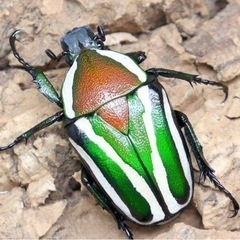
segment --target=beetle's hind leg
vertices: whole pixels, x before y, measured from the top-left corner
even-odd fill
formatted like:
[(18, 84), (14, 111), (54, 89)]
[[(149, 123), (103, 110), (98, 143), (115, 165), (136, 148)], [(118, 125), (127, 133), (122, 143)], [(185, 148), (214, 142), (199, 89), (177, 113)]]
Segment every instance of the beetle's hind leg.
[(62, 103), (61, 99), (55, 89), (44, 74), (43, 72), (35, 70), (35, 69), (26, 62), (25, 61), (20, 55), (16, 49), (15, 43), (17, 39), (17, 34), (18, 36), (21, 32), (21, 30), (17, 30), (10, 36), (9, 41), (14, 55), (19, 62), (20, 63), (21, 63), (26, 71), (32, 76), (34, 84), (35, 83), (36, 84), (39, 91), (42, 94), (51, 102), (55, 103), (56, 104), (60, 107), (62, 108)]
[(133, 235), (127, 225), (125, 224), (123, 215), (115, 208), (111, 202), (100, 189), (96, 184), (92, 178), (85, 169), (83, 166), (82, 170), (82, 174), (81, 176), (82, 182), (84, 185), (95, 198), (96, 198), (103, 208), (104, 209), (108, 211), (113, 217), (116, 221), (118, 225), (118, 228), (123, 230), (129, 239), (133, 239)]
[(200, 180), (202, 179), (205, 180), (207, 176), (211, 182), (231, 200), (234, 210), (233, 208), (233, 213), (232, 217), (236, 216), (239, 210), (239, 205), (235, 198), (232, 195), (219, 181), (215, 175), (213, 174), (214, 170), (210, 167), (205, 158), (202, 149), (202, 147), (197, 138), (191, 124), (188, 119), (186, 115), (181, 112), (177, 111), (175, 111), (175, 112), (179, 125), (184, 128), (186, 137), (190, 146), (191, 149), (195, 157), (200, 170)]
[(168, 69), (160, 68), (151, 68), (146, 71), (147, 73), (152, 75), (165, 77), (168, 78), (173, 78), (180, 79), (186, 81), (192, 85), (192, 83), (198, 84), (196, 83), (208, 85), (217, 86), (221, 88), (225, 94), (225, 98), (223, 102), (228, 98), (228, 87), (225, 85), (218, 82), (212, 81), (206, 79), (202, 79), (199, 75), (195, 75), (177, 71), (172, 70)]

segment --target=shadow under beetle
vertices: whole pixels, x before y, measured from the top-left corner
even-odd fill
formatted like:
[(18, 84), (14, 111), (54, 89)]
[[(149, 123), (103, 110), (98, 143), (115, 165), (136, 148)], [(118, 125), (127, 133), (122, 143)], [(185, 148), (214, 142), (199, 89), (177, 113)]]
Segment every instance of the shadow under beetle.
[[(37, 132), (51, 125), (57, 121), (62, 121), (67, 132), (71, 143), (82, 157), (82, 182), (94, 197), (98, 200), (102, 207), (110, 213), (116, 221), (119, 229), (123, 230), (129, 239), (134, 238), (124, 220), (129, 220), (142, 225), (149, 225), (167, 222), (179, 214), (189, 203), (193, 194), (193, 174), (187, 141), (200, 169), (200, 180), (208, 177), (211, 182), (231, 200), (233, 207), (233, 217), (237, 215), (239, 208), (239, 204), (231, 194), (217, 179), (204, 157), (201, 146), (186, 115), (178, 111), (173, 110), (165, 90), (157, 80), (158, 76), (181, 79), (191, 83), (200, 83), (219, 87), (224, 91), (227, 99), (228, 88), (220, 83), (203, 79), (198, 76), (161, 68), (152, 68), (145, 71), (138, 65), (146, 59), (145, 53), (140, 51), (123, 54), (109, 50), (104, 44), (105, 34), (102, 27), (98, 27), (98, 33), (94, 34), (89, 27), (85, 26), (70, 31), (61, 39), (62, 53), (57, 57), (50, 49), (46, 50), (47, 55), (56, 62), (64, 56), (70, 67), (63, 84), (60, 97), (43, 72), (33, 69), (18, 53), (15, 46), (16, 37), (21, 30), (15, 31), (10, 38), (10, 44), (14, 55), (32, 77), (40, 92), (51, 102), (59, 106), (62, 110), (51, 116), (19, 136), (7, 146), (0, 148), (1, 152), (8, 149)], [(185, 132), (185, 137), (182, 132), (183, 128)]]

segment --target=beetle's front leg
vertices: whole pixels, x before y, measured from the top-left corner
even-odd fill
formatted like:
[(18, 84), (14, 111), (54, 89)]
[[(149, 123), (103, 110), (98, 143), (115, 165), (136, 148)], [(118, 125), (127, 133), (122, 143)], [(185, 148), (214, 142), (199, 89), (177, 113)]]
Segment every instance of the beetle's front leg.
[(0, 151), (3, 151), (11, 148), (16, 145), (23, 140), (26, 139), (26, 140), (35, 133), (49, 126), (58, 121), (62, 121), (64, 115), (62, 110), (61, 112), (57, 112), (57, 113), (44, 120), (35, 126), (19, 136), (11, 143), (9, 145), (2, 147), (0, 147)]
[(168, 69), (160, 68), (151, 68), (146, 71), (147, 73), (152, 75), (165, 77), (168, 78), (174, 78), (184, 80), (190, 83), (192, 87), (192, 83), (196, 83), (203, 84), (207, 85), (218, 86), (222, 89), (225, 94), (225, 98), (224, 101), (227, 99), (228, 95), (228, 87), (225, 85), (218, 82), (212, 81), (205, 79), (200, 78), (199, 75), (194, 75), (182, 72), (172, 70)]
[(190, 146), (191, 149), (195, 157), (199, 167), (200, 171), (200, 180), (203, 179), (205, 180), (207, 176), (211, 182), (221, 191), (225, 193), (225, 194), (231, 201), (233, 205), (234, 210), (232, 211), (234, 212), (232, 216), (233, 217), (237, 215), (239, 209), (239, 205), (235, 198), (232, 195), (219, 181), (215, 175), (213, 174), (214, 170), (210, 167), (205, 158), (202, 149), (202, 147), (197, 138), (193, 129), (193, 128), (186, 115), (181, 112), (177, 111), (175, 111), (175, 112), (179, 125), (184, 128), (186, 137)]
[(82, 182), (84, 185), (95, 198), (96, 198), (103, 208), (104, 209), (108, 211), (113, 217), (116, 221), (118, 225), (118, 228), (123, 230), (129, 239), (133, 239), (133, 236), (130, 230), (126, 224), (124, 222), (124, 218), (120, 212), (113, 206), (109, 199), (106, 198), (104, 194), (97, 186), (92, 178), (84, 168), (82, 168), (82, 173), (81, 178)]
[(36, 70), (27, 63), (19, 54), (16, 49), (15, 42), (17, 40), (16, 36), (21, 32), (21, 30), (17, 30), (11, 35), (9, 39), (12, 50), (14, 55), (19, 62), (20, 63), (21, 63), (26, 71), (32, 76), (34, 84), (35, 83), (36, 84), (39, 91), (42, 94), (51, 102), (55, 103), (56, 104), (60, 107), (62, 108), (62, 101), (55, 89), (44, 74), (45, 73)]

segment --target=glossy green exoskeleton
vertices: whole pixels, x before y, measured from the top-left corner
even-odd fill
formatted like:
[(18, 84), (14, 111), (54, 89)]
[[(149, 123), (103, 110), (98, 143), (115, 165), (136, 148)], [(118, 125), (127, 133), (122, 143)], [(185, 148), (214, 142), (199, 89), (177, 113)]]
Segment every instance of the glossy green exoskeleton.
[[(221, 191), (231, 200), (234, 210), (233, 216), (237, 215), (239, 208), (238, 202), (219, 182), (204, 157), (201, 146), (186, 115), (178, 111), (173, 110), (165, 90), (157, 80), (158, 76), (181, 79), (191, 83), (201, 83), (221, 87), (227, 96), (227, 87), (219, 83), (203, 79), (198, 76), (166, 69), (158, 68), (144, 70), (138, 65), (147, 58), (143, 52), (134, 52), (123, 54), (109, 50), (104, 44), (105, 36), (103, 29), (98, 26), (98, 34), (94, 34), (88, 27), (84, 26), (68, 32), (61, 40), (63, 51), (58, 57), (50, 50), (45, 51), (49, 57), (58, 62), (64, 56), (70, 67), (63, 84), (60, 97), (42, 72), (36, 70), (23, 60), (15, 48), (15, 40), (19, 31), (15, 31), (10, 38), (11, 47), (14, 55), (32, 77), (40, 92), (50, 101), (58, 105), (62, 110), (56, 113), (21, 135), (10, 144), (0, 149), (2, 151), (10, 148), (39, 131), (51, 125), (57, 121), (62, 121), (72, 144), (82, 158), (82, 181), (90, 192), (100, 203), (116, 220), (119, 228), (123, 230), (130, 240), (133, 236), (124, 220), (130, 220), (138, 224), (147, 225), (162, 223), (171, 220), (181, 212), (191, 201), (193, 193), (193, 173), (187, 145), (187, 141), (200, 169), (200, 179), (208, 178)], [(186, 131), (184, 136), (181, 129)]]

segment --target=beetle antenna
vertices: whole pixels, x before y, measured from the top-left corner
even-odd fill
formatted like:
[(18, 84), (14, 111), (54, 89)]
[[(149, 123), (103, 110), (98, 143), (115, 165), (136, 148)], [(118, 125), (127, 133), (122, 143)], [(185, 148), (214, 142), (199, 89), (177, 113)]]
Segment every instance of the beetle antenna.
[(103, 27), (102, 26), (98, 26), (97, 29), (98, 33), (98, 37), (104, 42), (106, 40), (105, 36), (105, 32)]
[(68, 54), (69, 53), (64, 51), (59, 54), (61, 55), (56, 56), (50, 49), (46, 49), (45, 52), (49, 58), (50, 58), (56, 62), (59, 62), (62, 58), (64, 56)]

